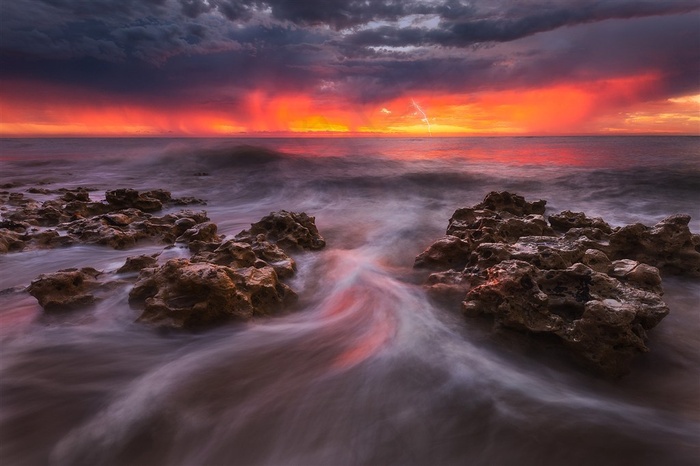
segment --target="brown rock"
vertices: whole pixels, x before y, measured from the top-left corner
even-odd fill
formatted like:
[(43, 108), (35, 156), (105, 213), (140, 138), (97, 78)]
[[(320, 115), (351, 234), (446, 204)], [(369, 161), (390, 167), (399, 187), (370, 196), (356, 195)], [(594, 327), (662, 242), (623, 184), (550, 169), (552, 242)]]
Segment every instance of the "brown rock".
[(172, 259), (159, 268), (144, 269), (130, 294), (130, 301), (135, 303), (143, 302), (145, 307), (139, 320), (176, 328), (195, 329), (228, 320), (246, 320), (259, 315), (275, 314), (297, 297), (291, 289), (279, 281), (275, 272), (271, 267), (256, 268), (252, 267), (236, 271), (228, 267), (206, 263), (193, 263), (185, 259)]
[(157, 259), (160, 254), (155, 254), (151, 255), (147, 255), (131, 256), (126, 258), (125, 264), (115, 272), (120, 274), (127, 273), (138, 272), (145, 268), (151, 268), (157, 266)]
[(95, 303), (98, 299), (95, 293), (101, 284), (98, 278), (102, 273), (92, 268), (85, 268), (81, 269), (65, 269), (54, 273), (42, 274), (30, 284), (27, 290), (31, 295), (35, 297), (46, 312), (69, 310), (89, 305)]
[(691, 233), (688, 226), (690, 219), (689, 215), (674, 215), (663, 220), (650, 228), (638, 223), (620, 228), (611, 235), (608, 255), (613, 259), (631, 259), (649, 264), (669, 273), (700, 277), (700, 237)]
[(538, 214), (542, 215), (545, 211), (546, 201), (540, 200), (531, 203), (526, 201), (523, 196), (507, 192), (490, 192), (481, 203), (473, 207), (476, 209), (486, 209), (499, 212), (507, 212), (517, 216), (521, 216), (531, 214)]
[(325, 241), (319, 233), (315, 223), (315, 218), (303, 213), (288, 212), (283, 210), (277, 212), (273, 212), (256, 223), (252, 224), (250, 230), (244, 230), (235, 237), (240, 241), (252, 243), (259, 235), (263, 235), (266, 241), (273, 242), (284, 248), (317, 250), (325, 247)]
[(416, 257), (414, 267), (421, 268), (446, 269), (456, 269), (460, 270), (465, 267), (469, 259), (472, 249), (472, 247), (468, 240), (464, 240), (455, 236), (448, 235), (439, 239), (429, 246), (426, 250)]
[(463, 303), (463, 311), (470, 316), (485, 314), (492, 315), (497, 324), (517, 330), (539, 334), (550, 334), (558, 336), (574, 355), (590, 367), (608, 376), (618, 377), (628, 372), (630, 362), (635, 354), (646, 351), (646, 331), (654, 327), (669, 311), (658, 295), (623, 283), (607, 275), (595, 271), (580, 263), (563, 270), (541, 270), (525, 262), (509, 260), (487, 269), (488, 279), (485, 283), (470, 290)]
[(548, 219), (551, 225), (556, 231), (565, 232), (572, 228), (596, 228), (603, 232), (608, 234), (612, 232), (611, 226), (600, 218), (589, 218), (582, 212), (572, 212), (567, 210), (557, 214), (550, 215)]

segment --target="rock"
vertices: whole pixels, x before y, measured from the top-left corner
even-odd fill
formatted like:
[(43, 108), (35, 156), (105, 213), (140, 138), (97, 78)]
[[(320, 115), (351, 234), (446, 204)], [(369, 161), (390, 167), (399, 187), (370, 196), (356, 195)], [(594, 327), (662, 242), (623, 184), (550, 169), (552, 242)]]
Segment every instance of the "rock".
[(414, 267), (420, 268), (463, 269), (466, 265), (472, 252), (472, 247), (469, 241), (455, 236), (448, 235), (439, 239), (429, 246), (426, 250), (416, 257)]
[(196, 329), (229, 320), (247, 320), (257, 316), (274, 314), (293, 301), (296, 297), (295, 293), (287, 286), (280, 282), (274, 270), (270, 267), (254, 268), (235, 270), (229, 267), (206, 263), (193, 263), (186, 259), (172, 259), (159, 268), (142, 269), (139, 279), (129, 295), (131, 303), (144, 303), (144, 310), (139, 320), (175, 328)]
[(613, 268), (612, 263), (608, 257), (603, 251), (596, 249), (587, 249), (584, 254), (582, 258), (581, 262), (597, 272), (606, 273), (610, 273)]
[(631, 259), (652, 265), (668, 273), (700, 277), (700, 236), (691, 234), (688, 225), (691, 217), (687, 215), (674, 215), (663, 220), (650, 228), (638, 223), (623, 227), (612, 233), (610, 237), (610, 250), (608, 254), (612, 259)]
[(208, 240), (215, 237), (216, 225), (211, 223), (201, 229), (197, 229), (197, 225), (207, 222), (208, 218), (204, 212), (183, 211), (161, 217), (154, 217), (137, 209), (132, 208), (118, 211), (113, 213), (77, 220), (66, 225), (68, 233), (83, 243), (108, 245), (116, 249), (124, 249), (135, 245), (137, 241), (147, 238), (155, 238), (166, 244), (171, 244), (181, 237), (190, 230), (189, 236), (183, 238), (184, 241), (194, 241), (200, 238)]
[(120, 209), (134, 208), (146, 212), (153, 212), (161, 210), (163, 206), (163, 199), (170, 200), (170, 193), (162, 190), (151, 191), (140, 193), (133, 189), (124, 188), (105, 192), (106, 202), (115, 208)]
[(584, 364), (607, 375), (618, 376), (625, 373), (633, 356), (645, 350), (646, 331), (652, 328), (669, 312), (661, 297), (663, 293), (660, 271), (700, 277), (700, 235), (692, 234), (688, 227), (690, 218), (686, 215), (671, 216), (651, 228), (640, 224), (615, 229), (601, 219), (569, 211), (549, 216), (550, 227), (543, 218), (545, 201), (528, 202), (519, 195), (503, 192), (488, 194), (483, 202), (472, 207), (457, 209), (449, 220), (446, 237), (440, 238), (416, 258), (416, 267), (428, 267), (437, 271), (429, 276), (425, 286), (431, 297), (448, 303), (462, 302), (462, 309), (466, 316), (491, 315), (497, 325), (528, 333), (555, 335)]
[(609, 234), (612, 232), (611, 226), (600, 218), (589, 218), (582, 212), (564, 211), (558, 214), (550, 215), (548, 218), (550, 224), (556, 231), (565, 232), (572, 228), (596, 228), (602, 232)]
[(127, 273), (138, 272), (145, 268), (151, 268), (157, 266), (157, 260), (159, 253), (158, 254), (148, 255), (131, 256), (126, 258), (125, 264), (115, 272), (119, 274)]
[(654, 327), (670, 311), (658, 295), (623, 283), (605, 274), (597, 272), (580, 263), (563, 270), (541, 270), (525, 262), (514, 260), (506, 260), (488, 269), (488, 281), (470, 290), (463, 303), (463, 311), (470, 316), (485, 314), (491, 315), (497, 324), (517, 330), (539, 334), (552, 334), (561, 339), (574, 355), (590, 367), (608, 376), (618, 377), (628, 372), (631, 360), (634, 355), (648, 350), (645, 344), (646, 331)]
[(23, 250), (25, 248), (24, 235), (20, 233), (4, 228), (0, 228), (0, 253), (5, 253), (19, 251)]
[(283, 248), (317, 250), (325, 247), (325, 241), (318, 231), (314, 217), (310, 217), (305, 213), (288, 212), (283, 210), (277, 212), (273, 212), (262, 218), (259, 222), (252, 224), (250, 229), (243, 231), (236, 236), (237, 241), (252, 243), (259, 235), (263, 235), (265, 241), (276, 243)]
[(204, 222), (199, 224), (196, 224), (182, 233), (176, 240), (178, 242), (191, 243), (195, 242), (214, 243), (219, 243), (222, 237), (217, 235), (217, 225), (212, 222)]
[(83, 268), (79, 270), (72, 268), (58, 271), (54, 273), (42, 274), (30, 284), (27, 290), (36, 299), (46, 312), (70, 310), (86, 306), (94, 303), (99, 299), (95, 293), (101, 284), (98, 278), (102, 273), (92, 268)]
[(538, 214), (542, 215), (545, 211), (546, 201), (540, 200), (531, 203), (526, 201), (523, 196), (506, 192), (490, 192), (481, 203), (473, 207), (476, 209), (486, 209), (499, 212), (507, 212), (517, 216), (533, 214)]

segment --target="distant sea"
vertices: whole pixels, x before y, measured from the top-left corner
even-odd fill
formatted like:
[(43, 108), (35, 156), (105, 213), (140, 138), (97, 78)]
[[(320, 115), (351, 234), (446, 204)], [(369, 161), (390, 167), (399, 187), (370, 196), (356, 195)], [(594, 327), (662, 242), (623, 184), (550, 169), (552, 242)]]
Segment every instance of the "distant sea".
[[(650, 332), (649, 353), (639, 356), (631, 374), (618, 382), (599, 379), (562, 360), (494, 342), (488, 327), (428, 300), (420, 284), (425, 277), (411, 268), (416, 255), (443, 234), (453, 210), (480, 202), (488, 192), (508, 190), (532, 200), (547, 199), (547, 213), (578, 210), (616, 226), (637, 222), (652, 225), (673, 213), (691, 214), (691, 230), (700, 233), (700, 137), (623, 137), (191, 139), (0, 139), (0, 186), (42, 201), (47, 196), (27, 193), (29, 187), (59, 188), (92, 187), (95, 200), (114, 188), (167, 189), (176, 197), (193, 196), (207, 200), (205, 209), (222, 234), (233, 235), (270, 212), (283, 209), (311, 214), (328, 245), (322, 252), (296, 254), (298, 272), (289, 284), (300, 294), (299, 310), (288, 315), (196, 333), (164, 333), (133, 322), (140, 312), (127, 304), (127, 286), (89, 311), (69, 313), (46, 320), (35, 299), (25, 293), (0, 293), (0, 464), (221, 465), (225, 464), (306, 465), (696, 465), (700, 460), (700, 286), (698, 280), (664, 277), (665, 300), (672, 313)], [(163, 251), (162, 245), (142, 244), (124, 252), (90, 245), (0, 255), (0, 290), (27, 285), (40, 274), (70, 267), (88, 266), (113, 271), (129, 256)], [(187, 249), (171, 248), (162, 257), (188, 257)]]

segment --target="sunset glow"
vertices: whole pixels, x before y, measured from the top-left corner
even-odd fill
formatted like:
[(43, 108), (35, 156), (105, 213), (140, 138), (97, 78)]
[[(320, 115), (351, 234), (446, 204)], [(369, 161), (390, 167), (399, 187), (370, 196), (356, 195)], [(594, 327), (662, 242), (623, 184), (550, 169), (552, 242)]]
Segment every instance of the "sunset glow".
[[(697, 36), (698, 6), (682, 0), (634, 12), (622, 4), (580, 11), (562, 4), (548, 23), (513, 9), (514, 18), (478, 15), (466, 8), (457, 21), (436, 5), (434, 14), (411, 3), (422, 14), (386, 16), (377, 10), (374, 24), (363, 16), (341, 19), (331, 8), (312, 18), (305, 9), (289, 20), (273, 1), (267, 9), (245, 1), (247, 14), (233, 17), (224, 7), (206, 3), (191, 11), (172, 0), (164, 0), (162, 8), (134, 7), (112, 17), (96, 8), (89, 16), (74, 16), (68, 2), (62, 6), (26, 0), (3, 5), (3, 42), (0, 48), (0, 134), (8, 136), (108, 136), (365, 135), (540, 135), (556, 134), (700, 134), (700, 109), (697, 49), (685, 44)], [(42, 33), (52, 42), (28, 36), (22, 6), (41, 12)], [(517, 20), (531, 28), (516, 35), (501, 32), (503, 25)], [(157, 19), (150, 27), (137, 26), (145, 13)], [(90, 21), (102, 21), (107, 29), (101, 32), (87, 28)], [(485, 28), (478, 37), (462, 32), (462, 28)], [(173, 37), (159, 36), (166, 27), (179, 32)], [(426, 119), (412, 103), (419, 103)]]

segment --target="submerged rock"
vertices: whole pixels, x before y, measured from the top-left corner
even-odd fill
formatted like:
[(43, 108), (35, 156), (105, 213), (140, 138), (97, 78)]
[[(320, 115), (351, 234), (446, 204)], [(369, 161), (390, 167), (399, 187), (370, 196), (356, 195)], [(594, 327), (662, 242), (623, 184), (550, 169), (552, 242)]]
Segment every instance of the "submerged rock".
[(488, 194), (484, 201), (470, 208), (459, 208), (450, 219), (445, 237), (439, 239), (416, 258), (415, 266), (438, 270), (427, 277), (426, 286), (431, 297), (449, 303), (460, 303), (465, 316), (489, 315), (496, 325), (531, 334), (554, 335), (580, 362), (604, 374), (615, 377), (625, 374), (634, 355), (646, 351), (646, 332), (659, 323), (669, 312), (661, 297), (663, 293), (659, 270), (700, 277), (700, 237), (688, 230), (689, 216), (675, 215), (650, 228), (639, 224), (614, 229), (601, 218), (591, 218), (582, 213), (567, 211), (548, 216), (549, 224), (543, 217), (546, 201), (527, 202), (522, 196), (504, 192)]

